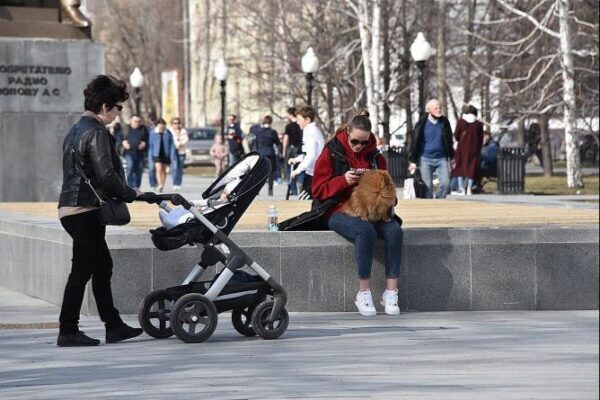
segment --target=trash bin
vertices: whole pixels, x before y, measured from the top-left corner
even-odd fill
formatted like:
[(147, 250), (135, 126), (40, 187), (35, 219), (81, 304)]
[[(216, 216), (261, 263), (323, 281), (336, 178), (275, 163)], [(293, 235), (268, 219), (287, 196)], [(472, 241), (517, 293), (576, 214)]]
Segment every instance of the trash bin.
[(386, 156), (388, 165), (388, 172), (392, 177), (396, 186), (403, 187), (404, 181), (408, 175), (408, 157), (406, 149), (403, 147), (390, 147), (386, 153), (385, 152)]
[(502, 194), (515, 193), (523, 193), (525, 189), (524, 185), (525, 175), (525, 166), (527, 155), (526, 148), (515, 147), (513, 148), (501, 148), (497, 156), (497, 184), (498, 192)]

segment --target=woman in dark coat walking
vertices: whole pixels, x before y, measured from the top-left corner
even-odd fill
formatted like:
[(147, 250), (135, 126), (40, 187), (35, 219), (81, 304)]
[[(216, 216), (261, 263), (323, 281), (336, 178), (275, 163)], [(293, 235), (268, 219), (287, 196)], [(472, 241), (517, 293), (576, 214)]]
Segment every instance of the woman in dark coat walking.
[[(480, 155), (483, 139), (483, 124), (477, 120), (477, 109), (473, 106), (468, 106), (463, 115), (457, 122), (454, 134), (455, 139), (458, 143), (455, 158), (455, 166), (450, 176), (458, 178), (459, 195), (471, 195), (474, 181), (478, 176), (480, 160)], [(464, 179), (467, 178), (467, 189), (465, 193)]]
[(276, 156), (274, 146), (278, 146), (281, 144), (277, 132), (271, 128), (272, 121), (273, 121), (271, 116), (268, 115), (263, 118), (263, 124), (261, 128), (256, 131), (256, 139), (257, 149), (260, 154), (270, 160), (272, 169), (268, 181), (268, 193), (271, 197), (273, 193), (273, 183), (276, 166), (275, 158)]
[(84, 91), (84, 114), (68, 133), (63, 143), (63, 182), (58, 205), (58, 212), (61, 224), (73, 240), (72, 251), (72, 265), (65, 289), (59, 320), (59, 332), (57, 343), (58, 347), (83, 346), (97, 346), (101, 341), (89, 337), (79, 330), (79, 318), (87, 282), (91, 279), (91, 287), (97, 306), (100, 318), (105, 323), (107, 343), (114, 343), (135, 337), (143, 333), (143, 329), (130, 327), (124, 323), (114, 304), (110, 282), (113, 270), (113, 262), (105, 239), (106, 227), (102, 222), (98, 196), (116, 198), (130, 203), (143, 192), (127, 186), (124, 171), (116, 149), (115, 139), (105, 126), (113, 121), (123, 108), (123, 102), (129, 98), (125, 82), (108, 75), (99, 75), (89, 83)]

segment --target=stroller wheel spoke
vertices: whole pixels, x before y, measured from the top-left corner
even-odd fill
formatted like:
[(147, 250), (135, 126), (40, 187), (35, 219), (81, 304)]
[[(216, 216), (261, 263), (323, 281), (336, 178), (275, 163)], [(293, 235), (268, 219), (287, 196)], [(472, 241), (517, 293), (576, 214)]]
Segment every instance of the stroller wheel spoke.
[(194, 335), (196, 330), (197, 322), (191, 322), (189, 325), (188, 332), (190, 335)]
[(166, 321), (162, 319), (160, 319), (159, 325), (159, 329), (162, 330), (166, 329)]
[(159, 316), (159, 312), (149, 312), (148, 315), (149, 318), (160, 318)]

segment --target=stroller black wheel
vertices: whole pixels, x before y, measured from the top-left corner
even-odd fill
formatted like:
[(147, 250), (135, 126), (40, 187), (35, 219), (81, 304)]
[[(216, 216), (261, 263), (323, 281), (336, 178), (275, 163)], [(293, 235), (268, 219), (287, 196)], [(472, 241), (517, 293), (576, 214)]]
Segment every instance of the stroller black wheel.
[(275, 339), (282, 335), (287, 329), (289, 322), (289, 314), (284, 307), (271, 323), (268, 321), (269, 317), (274, 304), (272, 301), (266, 301), (259, 304), (254, 310), (252, 316), (252, 327), (258, 335), (265, 339)]
[(155, 338), (167, 338), (173, 335), (173, 331), (170, 324), (170, 316), (174, 300), (165, 290), (157, 290), (148, 294), (141, 302), (138, 311), (138, 320), (145, 333)]
[(218, 320), (218, 314), (214, 303), (201, 294), (191, 293), (183, 296), (176, 302), (170, 318), (171, 326), (176, 336), (185, 343), (199, 343), (208, 339), (214, 332), (216, 328)]
[(251, 337), (256, 336), (256, 333), (252, 326), (252, 316), (254, 308), (252, 307), (245, 308), (232, 309), (232, 321), (233, 325), (237, 332), (245, 336)]

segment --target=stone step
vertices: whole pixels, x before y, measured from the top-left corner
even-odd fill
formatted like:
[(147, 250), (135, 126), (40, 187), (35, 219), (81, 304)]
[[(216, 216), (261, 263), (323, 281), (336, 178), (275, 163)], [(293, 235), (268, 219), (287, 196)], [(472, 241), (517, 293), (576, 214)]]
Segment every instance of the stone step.
[(29, 22), (25, 24), (21, 21), (0, 21), (0, 37), (15, 37), (38, 38), (76, 39), (88, 39), (90, 38), (86, 31), (73, 26), (56, 22), (55, 23), (35, 21)]
[(38, 21), (59, 23), (59, 9), (57, 8), (20, 7), (14, 7), (4, 6), (0, 8), (0, 20), (4, 25), (4, 21)]

